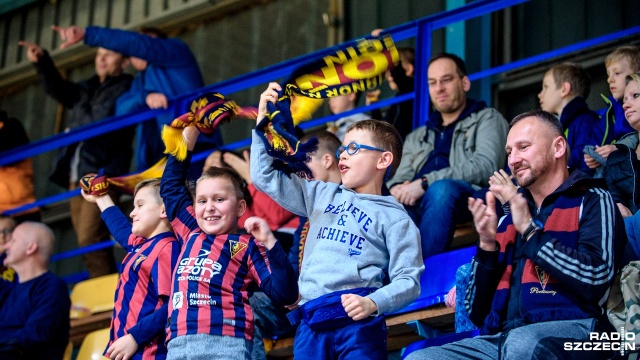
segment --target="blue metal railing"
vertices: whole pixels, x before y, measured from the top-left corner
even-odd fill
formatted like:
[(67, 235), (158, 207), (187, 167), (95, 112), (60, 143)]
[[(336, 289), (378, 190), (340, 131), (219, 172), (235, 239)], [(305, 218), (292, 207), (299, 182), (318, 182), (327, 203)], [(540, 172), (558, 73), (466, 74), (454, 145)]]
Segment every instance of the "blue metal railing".
[[(105, 133), (146, 121), (166, 112), (178, 114), (197, 96), (203, 93), (215, 91), (227, 95), (287, 76), (300, 64), (329, 54), (334, 50), (327, 48), (277, 64), (189, 92), (171, 100), (169, 108), (144, 111), (123, 116), (112, 117), (72, 130), (67, 133), (51, 136), (0, 154), (0, 166), (31, 157)], [(428, 117), (429, 92), (426, 77), (428, 60), (431, 56), (431, 35), (433, 31), (454, 23), (481, 16), (522, 3), (529, 0), (478, 0), (456, 9), (429, 16), (385, 30), (396, 42), (416, 37), (415, 92), (383, 100), (377, 103), (336, 115), (328, 116), (301, 124), (302, 128), (315, 127), (348, 115), (380, 108), (414, 99), (414, 127), (423, 124)], [(640, 33), (640, 27), (634, 27), (567, 46), (507, 64), (488, 69), (469, 75), (470, 80), (480, 79), (586, 49), (604, 43), (628, 36)], [(9, 215), (59, 202), (80, 194), (78, 189), (40, 199), (30, 204), (4, 212)], [(51, 259), (54, 261), (82, 254), (94, 250), (93, 245), (57, 255)], [(221, 147), (224, 151), (250, 146), (250, 139), (244, 139)], [(203, 160), (209, 153), (194, 154), (193, 161)], [(112, 246), (114, 242), (106, 241), (99, 246)]]

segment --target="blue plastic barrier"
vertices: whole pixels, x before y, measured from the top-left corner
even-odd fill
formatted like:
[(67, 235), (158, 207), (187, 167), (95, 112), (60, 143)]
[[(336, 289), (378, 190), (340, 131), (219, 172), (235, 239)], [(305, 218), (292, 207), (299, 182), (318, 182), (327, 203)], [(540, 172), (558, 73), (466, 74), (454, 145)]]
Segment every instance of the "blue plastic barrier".
[(420, 309), (439, 304), (444, 303), (446, 294), (455, 286), (456, 280), (456, 272), (459, 267), (465, 263), (469, 263), (476, 252), (476, 246), (453, 250), (445, 253), (434, 255), (425, 259), (425, 270), (420, 280), (421, 292), (418, 298), (410, 305), (394, 314), (400, 314)]

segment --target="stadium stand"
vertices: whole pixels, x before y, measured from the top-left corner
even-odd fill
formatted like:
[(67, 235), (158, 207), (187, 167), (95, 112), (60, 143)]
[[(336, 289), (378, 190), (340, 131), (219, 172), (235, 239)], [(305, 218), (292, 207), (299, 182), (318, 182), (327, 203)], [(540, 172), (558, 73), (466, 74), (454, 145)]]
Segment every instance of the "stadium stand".
[[(453, 255), (447, 252), (440, 261), (426, 259), (432, 269), (447, 264), (448, 271), (443, 272), (447, 279), (435, 290), (430, 283), (422, 283), (426, 291), (438, 290), (429, 295), (424, 294), (404, 311), (387, 317), (389, 351), (400, 349), (415, 341), (452, 330), (453, 324), (453, 310), (442, 306), (443, 297), (455, 282), (455, 271), (472, 248), (463, 248), (451, 252), (460, 256), (453, 265), (444, 257)], [(101, 355), (107, 340), (97, 337), (105, 333), (108, 340), (108, 330), (92, 331), (109, 325), (116, 279), (109, 279), (109, 291), (99, 291), (110, 296), (111, 308), (102, 301), (101, 305), (91, 304), (99, 299), (80, 300), (81, 296), (72, 294), (72, 317), (71, 340), (75, 346), (82, 343), (78, 359), (91, 359), (90, 344), (94, 344)], [(35, 141), (28, 145), (0, 154), (0, 166), (43, 153), (86, 139), (101, 133), (140, 123), (159, 114), (161, 109), (109, 118), (70, 132)], [(417, 44), (431, 44), (432, 31), (443, 28), (449, 24), (479, 16), (522, 3), (527, 0), (478, 0), (457, 9), (441, 13), (385, 30), (398, 41), (414, 38)], [(172, 99), (168, 111), (179, 112), (197, 94), (214, 91), (231, 94), (289, 74), (296, 64), (323, 56), (329, 51), (325, 49), (231, 79), (205, 87)], [(351, 114), (377, 109), (414, 98), (417, 109), (414, 126), (420, 125), (426, 120), (428, 96), (425, 72), (431, 49), (424, 45), (417, 53), (416, 78), (420, 83), (415, 92), (388, 99), (338, 115), (332, 115), (304, 123), (302, 128), (312, 128)], [(640, 27), (635, 27), (566, 46), (541, 54), (475, 73), (468, 76), (472, 81), (492, 76), (554, 58), (564, 56), (624, 37), (640, 33)], [(37, 207), (44, 207), (80, 195), (77, 190), (39, 199), (31, 204), (10, 210), (7, 214), (17, 213)], [(265, 347), (271, 357), (286, 357), (292, 354), (293, 338), (272, 340), (265, 340)], [(458, 226), (453, 242), (456, 248), (473, 243), (477, 238), (472, 224)], [(223, 146), (222, 150), (233, 150), (247, 146), (250, 140), (246, 139)], [(209, 151), (194, 155), (194, 161), (204, 160)], [(74, 255), (92, 251), (92, 246), (74, 251)], [(101, 246), (112, 246), (113, 242), (106, 242)], [(89, 292), (89, 299), (99, 292)], [(433, 275), (434, 271), (425, 271), (425, 275)], [(59, 259), (64, 258), (64, 254), (57, 254)], [(103, 345), (96, 345), (96, 341)]]

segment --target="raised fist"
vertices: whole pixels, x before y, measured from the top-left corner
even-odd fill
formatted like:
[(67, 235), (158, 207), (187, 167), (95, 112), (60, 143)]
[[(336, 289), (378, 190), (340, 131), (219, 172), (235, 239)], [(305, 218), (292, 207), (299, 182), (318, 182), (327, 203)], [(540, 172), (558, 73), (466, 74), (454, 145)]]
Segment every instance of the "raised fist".
[(103, 196), (107, 194), (109, 189), (109, 185), (106, 176), (98, 176), (95, 174), (88, 174), (81, 178), (79, 182), (80, 186), (84, 192), (90, 195), (97, 196)]

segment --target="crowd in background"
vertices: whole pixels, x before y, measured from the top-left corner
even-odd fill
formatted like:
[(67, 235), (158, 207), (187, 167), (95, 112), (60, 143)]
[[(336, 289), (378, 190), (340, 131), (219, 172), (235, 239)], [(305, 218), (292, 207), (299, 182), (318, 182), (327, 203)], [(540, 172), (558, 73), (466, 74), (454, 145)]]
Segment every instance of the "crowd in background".
[[(605, 297), (615, 275), (625, 265), (640, 258), (640, 228), (638, 174), (640, 115), (640, 48), (623, 45), (605, 59), (610, 90), (602, 109), (588, 109), (591, 80), (583, 67), (570, 61), (552, 65), (540, 80), (539, 109), (508, 120), (481, 99), (467, 98), (471, 85), (463, 59), (445, 52), (430, 58), (427, 75), (432, 111), (424, 126), (413, 129), (413, 101), (407, 101), (378, 112), (351, 115), (329, 124), (327, 130), (300, 137), (303, 143), (315, 135), (319, 142), (308, 163), (314, 180), (285, 176), (272, 167), (255, 129), (250, 153), (211, 152), (194, 187), (184, 187), (196, 142), (219, 145), (220, 139), (204, 139), (190, 126), (183, 133), (190, 151), (186, 161), (171, 156), (161, 181), (140, 183), (134, 195), (131, 224), (119, 208), (119, 194), (108, 189), (106, 178), (127, 173), (135, 157), (137, 169), (149, 168), (163, 156), (160, 128), (172, 120), (164, 117), (98, 136), (60, 150), (49, 179), (66, 190), (76, 189), (84, 175), (94, 174), (80, 196), (70, 200), (71, 219), (80, 247), (114, 237), (125, 250), (106, 355), (112, 358), (178, 358), (197, 351), (241, 358), (265, 358), (261, 337), (296, 335), (295, 355), (323, 358), (351, 355), (386, 359), (384, 313), (399, 310), (417, 297), (424, 260), (450, 249), (456, 226), (472, 221), (480, 238), (476, 255), (464, 272), (465, 290), (453, 289), (446, 304), (457, 303), (458, 329), (480, 327), (484, 336), (414, 353), (413, 358), (492, 357), (502, 352), (524, 357), (563, 351), (561, 344), (548, 341), (543, 335), (552, 332), (578, 341), (593, 331), (609, 331)], [(95, 75), (78, 83), (63, 78), (45, 49), (34, 43), (21, 42), (47, 93), (68, 110), (67, 130), (111, 116), (146, 109), (166, 108), (171, 98), (204, 85), (195, 57), (183, 42), (148, 27), (136, 32), (104, 28), (56, 27), (66, 47), (81, 42), (96, 47)], [(0, 216), (0, 251), (4, 266), (0, 297), (0, 351), (18, 359), (54, 354), (60, 359), (68, 340), (67, 286), (47, 270), (55, 239), (35, 209), (12, 218)], [(35, 201), (32, 164), (29, 159), (0, 167), (0, 212)], [(414, 91), (414, 49), (401, 48), (399, 64), (386, 73), (387, 85), (399, 95)], [(19, 121), (0, 111), (0, 153), (30, 142)], [(83, 254), (84, 265), (92, 278), (117, 271), (112, 249)], [(346, 94), (329, 100), (329, 108), (335, 115), (378, 100), (379, 92)], [(336, 307), (344, 313), (344, 321), (323, 322), (312, 316), (323, 312), (314, 308)], [(258, 118), (262, 119), (279, 86), (271, 84), (261, 96)], [(337, 248), (351, 236), (351, 246), (345, 259)], [(285, 317), (290, 310), (304, 319), (292, 325)], [(347, 340), (353, 334), (368, 334), (369, 342)], [(135, 78), (124, 71), (130, 64), (137, 72)], [(360, 223), (366, 216), (372, 227)], [(341, 335), (326, 335), (327, 328)]]

